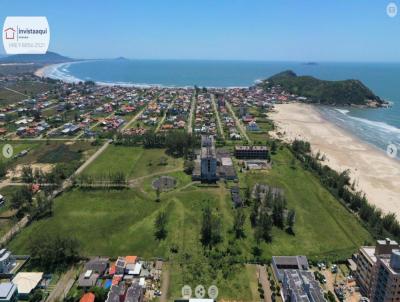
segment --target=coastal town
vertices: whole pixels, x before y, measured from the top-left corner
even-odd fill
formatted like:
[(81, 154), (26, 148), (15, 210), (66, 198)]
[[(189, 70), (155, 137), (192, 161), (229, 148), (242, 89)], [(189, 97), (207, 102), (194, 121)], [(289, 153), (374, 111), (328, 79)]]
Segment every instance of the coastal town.
[(272, 118), (281, 104), (301, 104), (310, 102), (307, 97), (290, 93), (279, 85), (265, 88), (265, 83), (246, 88), (168, 87), (136, 87), (97, 84), (91, 81), (70, 83), (26, 73), (0, 77), (0, 132), (2, 143), (0, 202), (0, 302), (32, 301), (131, 302), (154, 301), (385, 301), (398, 299), (398, 293), (387, 289), (396, 287), (400, 268), (399, 226), (390, 214), (384, 215), (371, 206), (351, 182), (347, 174), (341, 174), (324, 165), (323, 155), (311, 152), (309, 143), (298, 138), (287, 142)]

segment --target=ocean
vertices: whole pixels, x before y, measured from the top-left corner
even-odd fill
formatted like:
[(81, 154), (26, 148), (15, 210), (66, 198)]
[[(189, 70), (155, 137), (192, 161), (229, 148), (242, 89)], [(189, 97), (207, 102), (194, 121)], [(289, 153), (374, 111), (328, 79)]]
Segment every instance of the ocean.
[(184, 60), (134, 60), (116, 59), (114, 60), (98, 60), (61, 64), (54, 67), (49, 67), (45, 72), (47, 76), (68, 81), (92, 80), (101, 84), (110, 84), (148, 86), (185, 87), (196, 85), (200, 87), (248, 87), (260, 80), (285, 70), (291, 69), (299, 75), (311, 75), (321, 79), (330, 80), (356, 79), (360, 80), (383, 99), (389, 100), (392, 104), (392, 108), (369, 109), (318, 107), (322, 114), (329, 120), (367, 142), (385, 151), (389, 144), (394, 144), (399, 150), (396, 157), (400, 158), (400, 86), (398, 82), (400, 78), (400, 63), (329, 63), (307, 64), (296, 62), (272, 62), (238, 61)]

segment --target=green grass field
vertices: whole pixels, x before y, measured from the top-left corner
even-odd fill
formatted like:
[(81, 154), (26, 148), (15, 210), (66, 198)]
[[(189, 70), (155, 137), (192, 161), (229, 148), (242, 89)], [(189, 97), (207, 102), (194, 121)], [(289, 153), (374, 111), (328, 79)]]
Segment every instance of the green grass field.
[[(83, 172), (86, 174), (91, 174), (91, 175), (122, 171), (126, 173), (130, 178), (134, 178), (146, 176), (150, 174), (165, 173), (171, 172), (183, 169), (183, 160), (179, 158), (174, 158), (165, 154), (165, 149), (144, 149), (140, 147), (129, 147), (112, 145), (94, 162)], [(165, 165), (161, 163), (162, 159), (163, 158), (167, 160)]]
[[(21, 94), (2, 88), (0, 90), (0, 100), (2, 107), (10, 104), (15, 103), (28, 98), (32, 95), (35, 95), (52, 89), (53, 85), (51, 84), (39, 82), (29, 81), (20, 81), (15, 84), (8, 87), (10, 89), (20, 92)], [(21, 95), (23, 94), (24, 94), (28, 96)]]
[(0, 161), (12, 162), (12, 166), (19, 165), (17, 164), (28, 165), (34, 163), (48, 163), (52, 164), (59, 163), (65, 163), (86, 158), (95, 152), (96, 148), (88, 142), (79, 141), (78, 143), (74, 142), (54, 141), (44, 141), (26, 140), (24, 141), (13, 141), (0, 143), (0, 153), (2, 150), (3, 146), (7, 143), (13, 147), (13, 152), (14, 156), (24, 150), (28, 150), (28, 152), (25, 156), (7, 159), (2, 156), (0, 157)]
[[(157, 176), (143, 178), (136, 188), (118, 191), (73, 189), (56, 199), (53, 217), (34, 222), (20, 233), (10, 244), (10, 249), (18, 253), (29, 253), (27, 242), (37, 234), (48, 233), (72, 234), (81, 242), (81, 254), (88, 256), (99, 255), (115, 257), (119, 255), (135, 254), (145, 258), (160, 257), (169, 259), (170, 283), (170, 299), (180, 296), (181, 287), (186, 283), (194, 287), (198, 284), (208, 285), (217, 284), (224, 299), (250, 301), (257, 300), (257, 285), (254, 267), (229, 263), (233, 260), (243, 262), (253, 258), (252, 249), (256, 244), (248, 217), (245, 226), (246, 237), (236, 241), (231, 231), (234, 211), (231, 204), (228, 186), (222, 183), (214, 187), (201, 186), (191, 183), (190, 177), (181, 172), (165, 173), (177, 177), (178, 185), (174, 191), (162, 193), (160, 202), (155, 202), (155, 194), (150, 182)], [(288, 201), (288, 207), (296, 210), (295, 236), (274, 227), (272, 243), (261, 243), (262, 258), (268, 259), (273, 255), (287, 255), (304, 254), (313, 259), (346, 259), (364, 243), (372, 240), (371, 236), (358, 222), (328, 191), (323, 188), (316, 177), (299, 166), (295, 169), (290, 168), (291, 153), (284, 148), (274, 158), (273, 168), (266, 172), (245, 172), (239, 174), (241, 188), (258, 183), (266, 183), (283, 188)], [(86, 173), (98, 173), (105, 169), (123, 169), (132, 177), (139, 177), (167, 168), (155, 165), (149, 166), (148, 161), (156, 163), (163, 154), (163, 150), (145, 150), (138, 148), (112, 146), (87, 169)], [(224, 268), (216, 269), (213, 261), (205, 256), (200, 241), (201, 215), (206, 203), (222, 218), (223, 242), (219, 244), (218, 250), (225, 251), (229, 247), (239, 251), (236, 256), (227, 256), (218, 260)], [(157, 241), (154, 236), (154, 220), (159, 211), (166, 211), (168, 218), (168, 234), (165, 240)], [(180, 167), (183, 160), (168, 158), (169, 168)], [(244, 209), (249, 218), (250, 209)], [(227, 266), (230, 272), (224, 275)]]

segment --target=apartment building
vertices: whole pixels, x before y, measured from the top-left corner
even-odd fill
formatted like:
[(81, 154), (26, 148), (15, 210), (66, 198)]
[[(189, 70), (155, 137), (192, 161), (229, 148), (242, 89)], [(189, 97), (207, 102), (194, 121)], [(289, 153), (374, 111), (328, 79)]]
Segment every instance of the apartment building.
[(393, 250), (399, 249), (399, 244), (395, 241), (388, 238), (382, 240), (377, 240), (376, 246), (362, 246), (359, 251), (356, 261), (357, 266), (356, 277), (357, 283), (360, 289), (361, 294), (366, 297), (371, 297), (372, 282), (375, 277), (376, 273), (376, 269), (379, 257), (383, 258), (387, 258), (391, 255)]
[(372, 279), (370, 301), (373, 302), (387, 302), (400, 301), (400, 249), (395, 249), (397, 250), (393, 250), (390, 256), (386, 255), (377, 256), (377, 261), (376, 268), (374, 271), (374, 276)]

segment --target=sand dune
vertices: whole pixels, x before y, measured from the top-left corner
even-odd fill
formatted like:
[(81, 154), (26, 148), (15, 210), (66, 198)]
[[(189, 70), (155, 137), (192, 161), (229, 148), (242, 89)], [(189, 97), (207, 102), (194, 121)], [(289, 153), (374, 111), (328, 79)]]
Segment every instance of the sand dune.
[(306, 140), (310, 142), (314, 153), (319, 151), (327, 156), (325, 163), (337, 171), (350, 170), (352, 179), (356, 181), (357, 189), (365, 192), (370, 203), (375, 205), (380, 208), (384, 212), (394, 212), (400, 220), (400, 161), (388, 157), (385, 152), (373, 146), (363, 142), (349, 133), (324, 119), (321, 115), (312, 105), (300, 104), (285, 104), (276, 106), (276, 112), (271, 113), (270, 117), (276, 122), (278, 129), (274, 134), (279, 136), (285, 140), (290, 141), (296, 138)]

